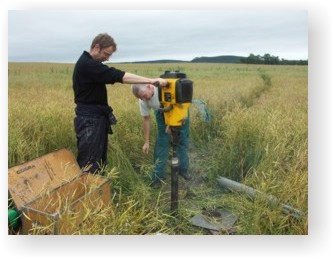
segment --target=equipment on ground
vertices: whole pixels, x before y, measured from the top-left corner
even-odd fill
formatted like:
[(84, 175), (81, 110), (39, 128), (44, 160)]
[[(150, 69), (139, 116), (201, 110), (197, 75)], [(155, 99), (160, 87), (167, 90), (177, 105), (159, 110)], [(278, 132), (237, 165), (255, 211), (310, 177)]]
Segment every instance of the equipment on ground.
[(227, 178), (221, 176), (217, 178), (218, 183), (223, 187), (227, 188), (232, 191), (243, 193), (247, 195), (251, 198), (253, 199), (257, 197), (260, 198), (267, 200), (268, 205), (272, 207), (279, 205), (284, 213), (292, 216), (297, 219), (301, 219), (304, 215), (305, 214), (301, 211), (292, 207), (292, 206), (282, 203), (274, 196), (272, 195), (266, 195), (255, 189), (240, 183), (234, 181)]
[(100, 175), (95, 175), (87, 173), (83, 173), (78, 164), (74, 155), (71, 150), (64, 148), (15, 166), (8, 169), (8, 190), (10, 199), (13, 201), (13, 208), (9, 208), (8, 213), (8, 225), (9, 229), (13, 234), (17, 232), (24, 235), (33, 234), (37, 231), (38, 233), (55, 235), (56, 234), (62, 234), (66, 235), (76, 232), (87, 218), (88, 213), (99, 212), (102, 208), (108, 206), (111, 200), (111, 194), (110, 179)]
[(228, 210), (224, 208), (211, 209), (207, 210), (208, 209), (203, 208), (201, 213), (199, 213), (194, 216), (190, 219), (190, 223), (195, 226), (203, 228), (208, 230), (213, 234), (234, 234), (236, 233), (236, 229), (234, 226), (237, 220), (237, 216), (232, 213)]
[(21, 224), (20, 214), (15, 208), (12, 208), (8, 209), (8, 226), (9, 230), (14, 232), (14, 233), (18, 231)]
[(172, 152), (171, 167), (171, 210), (174, 215), (177, 215), (178, 205), (178, 181), (179, 159), (177, 156), (176, 150), (179, 143), (180, 129), (184, 122), (189, 117), (189, 108), (192, 102), (193, 90), (193, 82), (186, 78), (186, 74), (178, 71), (166, 71), (160, 77), (165, 79), (168, 83), (168, 85), (164, 87), (159, 87), (159, 100), (162, 106), (161, 110), (164, 114), (164, 119), (168, 129), (168, 131), (171, 135)]
[(201, 119), (206, 123), (210, 122), (212, 119), (212, 114), (210, 114), (209, 110), (205, 101), (206, 100), (200, 99), (193, 99), (192, 101), (192, 105), (195, 106), (197, 106), (198, 111)]

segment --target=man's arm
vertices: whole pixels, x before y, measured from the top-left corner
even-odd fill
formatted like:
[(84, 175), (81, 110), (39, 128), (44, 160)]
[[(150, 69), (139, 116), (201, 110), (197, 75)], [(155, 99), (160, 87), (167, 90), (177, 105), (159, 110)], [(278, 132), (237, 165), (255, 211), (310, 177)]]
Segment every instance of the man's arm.
[(157, 82), (162, 86), (166, 86), (167, 85), (167, 81), (166, 80), (161, 78), (157, 78), (153, 79), (137, 75), (131, 73), (125, 72), (124, 76), (123, 77), (123, 83), (130, 84), (141, 84), (139, 83), (146, 84), (153, 84)]
[(145, 142), (142, 148), (143, 152), (146, 154), (150, 153), (149, 152), (150, 133), (150, 116), (144, 116), (143, 126), (144, 134), (144, 138)]

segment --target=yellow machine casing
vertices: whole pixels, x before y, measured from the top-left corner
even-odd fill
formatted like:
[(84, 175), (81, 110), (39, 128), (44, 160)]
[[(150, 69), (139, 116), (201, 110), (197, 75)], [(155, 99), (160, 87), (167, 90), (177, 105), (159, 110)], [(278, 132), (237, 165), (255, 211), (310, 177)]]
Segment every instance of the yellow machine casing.
[[(165, 72), (164, 78), (168, 81), (168, 86), (159, 88), (159, 100), (163, 107), (164, 113), (164, 117), (166, 125), (174, 127), (182, 126), (184, 121), (189, 115), (189, 108), (191, 104), (192, 100), (193, 88), (193, 82), (185, 78), (185, 74), (181, 73), (169, 72)], [(167, 78), (169, 77), (177, 77), (175, 78)]]

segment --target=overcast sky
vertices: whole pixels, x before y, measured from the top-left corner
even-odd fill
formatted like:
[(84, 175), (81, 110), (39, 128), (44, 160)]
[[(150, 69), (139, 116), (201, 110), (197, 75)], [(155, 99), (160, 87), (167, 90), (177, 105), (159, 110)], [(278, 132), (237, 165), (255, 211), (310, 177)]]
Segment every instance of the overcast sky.
[(234, 55), (247, 56), (251, 53), (262, 56), (266, 53), (286, 59), (308, 59), (308, 15), (306, 10), (270, 11), (222, 11), (203, 11), (199, 10), (187, 11), (183, 10), (165, 11), (144, 11), (140, 10), (108, 11), (50, 11), (40, 10), (36, 11), (24, 10), (15, 11), (11, 10), (8, 13), (8, 61), (75, 62), (84, 49), (88, 51), (92, 40), (99, 32), (108, 32), (115, 40), (119, 49), (112, 57), (111, 62), (141, 61), (163, 59), (175, 59), (189, 61), (196, 57), (205, 56)]

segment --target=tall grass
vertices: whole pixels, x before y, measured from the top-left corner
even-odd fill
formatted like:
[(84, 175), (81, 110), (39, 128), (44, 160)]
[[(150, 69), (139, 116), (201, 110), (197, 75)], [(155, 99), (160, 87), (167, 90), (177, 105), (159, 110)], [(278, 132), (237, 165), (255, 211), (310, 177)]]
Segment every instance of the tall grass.
[[(143, 143), (142, 122), (138, 107), (138, 101), (131, 95), (130, 86), (117, 84), (108, 88), (109, 103), (113, 108), (119, 123), (114, 128), (114, 134), (109, 137), (108, 164), (105, 172), (118, 172), (107, 176), (111, 178), (113, 199), (110, 206), (99, 213), (93, 213), (85, 225), (73, 234), (152, 234), (156, 233), (177, 234), (208, 234), (206, 230), (190, 225), (189, 219), (204, 208), (225, 207), (238, 216), (237, 234), (308, 234), (308, 228), (308, 153), (307, 66), (284, 66), (217, 64), (116, 64), (120, 69), (150, 77), (158, 77), (166, 70), (179, 70), (185, 72), (190, 80), (194, 80), (194, 99), (204, 100), (211, 115), (211, 121), (205, 121), (200, 109), (194, 103), (190, 110), (191, 117), (190, 140), (190, 167), (195, 179), (187, 183), (180, 179), (179, 215), (176, 219), (170, 215), (170, 184), (168, 179), (160, 192), (148, 187), (152, 166), (153, 154), (143, 155), (141, 149)], [(73, 125), (74, 112), (73, 93), (71, 80), (73, 64), (62, 64), (10, 63), (8, 74), (9, 78), (8, 137), (8, 168), (15, 165), (64, 147), (68, 147), (76, 154), (76, 143)], [(251, 200), (244, 195), (227, 192), (220, 187), (215, 179), (219, 176), (224, 176), (244, 183), (265, 193), (274, 195), (281, 201), (289, 204), (307, 213), (300, 221), (282, 213), (279, 207), (271, 208), (260, 199)], [(152, 142), (151, 150), (153, 150), (156, 124), (152, 118)]]

